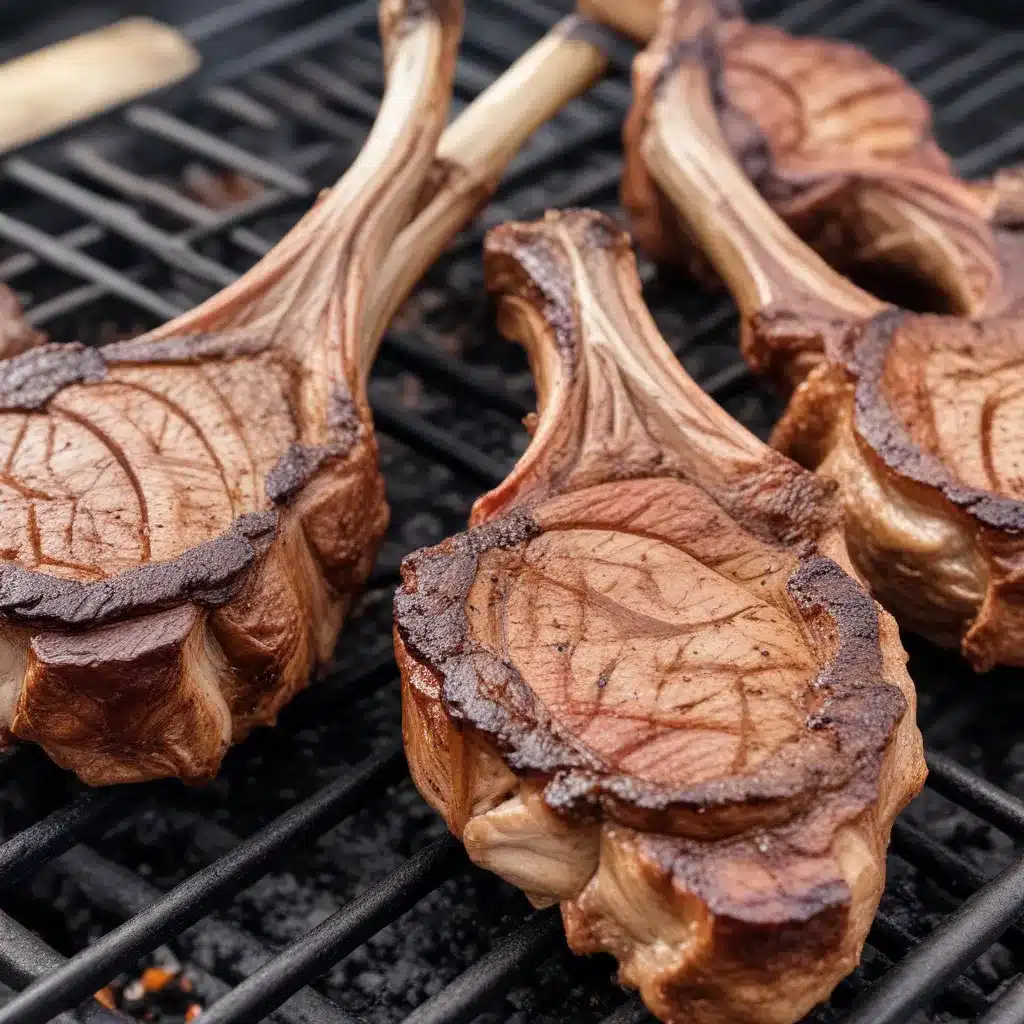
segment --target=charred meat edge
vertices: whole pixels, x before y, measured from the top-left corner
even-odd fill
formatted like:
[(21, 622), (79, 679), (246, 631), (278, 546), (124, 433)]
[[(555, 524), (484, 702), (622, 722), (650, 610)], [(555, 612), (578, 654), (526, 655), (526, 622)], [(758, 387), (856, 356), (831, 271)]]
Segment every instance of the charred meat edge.
[[(664, 204), (687, 225), (732, 290), (743, 314), (743, 353), (755, 370), (771, 373), (794, 396), (772, 439), (781, 449), (826, 472), (842, 431), (842, 410), (850, 403), (853, 437), (847, 448), (861, 476), (877, 489), (893, 488), (911, 516), (941, 524), (955, 533), (948, 557), (911, 551), (915, 537), (903, 537), (900, 550), (876, 550), (874, 537), (888, 530), (886, 515), (867, 523), (848, 516), (848, 545), (857, 565), (904, 624), (939, 643), (959, 647), (977, 670), (1024, 662), (1024, 594), (1019, 567), (1024, 556), (1024, 502), (960, 485), (947, 468), (917, 444), (880, 390), (881, 372), (895, 337), (907, 330), (942, 333), (944, 324), (961, 326), (965, 319), (897, 312), (842, 278), (790, 230), (768, 206), (731, 155), (722, 123), (732, 117), (720, 77), (722, 63), (708, 8), (674, 1), (665, 5), (657, 34), (634, 64), (634, 105), (626, 132)], [(971, 576), (974, 597), (965, 596), (964, 575)]]
[[(894, 626), (839, 564), (819, 553), (825, 535), (841, 550), (832, 517), (819, 515), (809, 532), (776, 527), (774, 544), (800, 558), (787, 589), (807, 624), (828, 622), (835, 649), (814, 685), (828, 695), (813, 727), (831, 730), (844, 754), (815, 773), (719, 782), (677, 790), (609, 772), (599, 755), (555, 727), (514, 666), (473, 639), (466, 616), (466, 598), (482, 553), (523, 545), (542, 532), (547, 498), (556, 493), (533, 451), (544, 442), (545, 428), (565, 409), (540, 385), (542, 412), (533, 443), (513, 474), (518, 482), (478, 501), (474, 514), (478, 527), (407, 558), (396, 602), (396, 648), (403, 674), (407, 748), (418, 785), (431, 798), (409, 729), (446, 729), (461, 745), (448, 771), (472, 772), (471, 760), (489, 781), (468, 819), (448, 821), (458, 835), (473, 820), (515, 796), (532, 801), (536, 792), (566, 838), (565, 860), (593, 855), (591, 881), (559, 895), (571, 945), (581, 953), (603, 949), (618, 955), (622, 980), (638, 985), (649, 1007), (669, 1022), (795, 1021), (854, 966), (882, 888), (885, 846), (892, 818), (922, 785), (924, 770), (920, 739), (907, 705), (913, 694)], [(509, 225), (491, 232), (486, 249), (488, 285), (524, 300), (535, 312), (569, 381), (583, 338), (564, 264), (554, 258), (549, 241)], [(757, 857), (774, 842), (792, 854), (802, 827), (844, 834), (843, 849), (866, 841), (852, 835), (863, 827), (874, 846), (872, 871), (859, 871), (851, 888), (834, 862), (831, 876), (796, 886), (782, 901), (762, 906), (716, 884), (714, 860)], [(660, 965), (649, 962), (652, 945), (623, 938), (629, 923), (612, 923), (587, 902), (605, 864), (624, 858), (644, 877), (644, 892), (666, 905), (676, 904), (681, 933)], [(629, 249), (620, 232), (601, 216), (572, 212), (548, 217), (571, 223), (585, 260)], [(742, 971), (778, 970), (777, 984), (763, 980), (754, 1000), (730, 991), (738, 964)], [(685, 812), (673, 822), (692, 822), (697, 838), (653, 832), (644, 825), (673, 809)], [(728, 512), (742, 527), (771, 543), (762, 510), (746, 520), (736, 504)], [(730, 811), (749, 808), (753, 824), (739, 832)], [(640, 305), (634, 266), (630, 262), (636, 306)], [(826, 489), (812, 503), (830, 505)], [(537, 902), (550, 902), (549, 894), (530, 893)], [(662, 912), (649, 906), (652, 921)]]

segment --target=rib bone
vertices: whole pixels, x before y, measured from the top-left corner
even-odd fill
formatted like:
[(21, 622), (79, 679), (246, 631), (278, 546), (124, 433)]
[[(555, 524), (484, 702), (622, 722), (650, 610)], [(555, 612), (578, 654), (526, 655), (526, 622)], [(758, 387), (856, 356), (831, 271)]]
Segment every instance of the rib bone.
[(365, 389), (367, 374), (386, 323), (425, 269), (495, 188), (504, 168), (536, 126), (603, 72), (606, 61), (595, 30), (576, 18), (565, 20), (485, 92), (445, 134), (434, 157), (449, 95), (462, 10), (456, 3), (387, 4), (381, 14), (389, 71), (386, 98), (368, 143), (351, 170), (257, 268), (200, 308), (139, 340), (95, 350), (50, 346), (0, 368), (6, 436), (4, 563), (0, 567), (6, 717), (15, 736), (37, 740), (58, 761), (94, 784), (169, 775), (198, 780), (214, 774), (228, 743), (272, 718), (332, 648), (346, 610), (367, 575), (387, 517)]
[(869, 598), (849, 568), (831, 483), (800, 469), (731, 420), (681, 369), (644, 306), (626, 236), (601, 214), (575, 211), (493, 229), (484, 247), (487, 284), (500, 298), (499, 327), (526, 347), (537, 383), (540, 411), (531, 446), (505, 482), (474, 505), (470, 531), (407, 557), (396, 602), (396, 652), (403, 678), (403, 732), (413, 778), (475, 860), (523, 888), (536, 905), (560, 902), (569, 943), (576, 952), (608, 951), (619, 959), (620, 975), (664, 1021), (694, 1024), (793, 1022), (855, 966), (883, 886), (885, 849), (893, 817), (918, 790), (925, 776), (912, 688), (895, 625)]
[(721, 61), (714, 32), (699, 23), (699, 4), (666, 3), (658, 34), (634, 67), (635, 105), (630, 117), (635, 183), (642, 170), (659, 202), (680, 216), (733, 291), (743, 315), (743, 351), (754, 368), (771, 373), (793, 397), (772, 441), (782, 450), (840, 483), (845, 510), (847, 543), (854, 563), (871, 583), (877, 597), (909, 627), (942, 644), (960, 647), (977, 669), (1024, 661), (1024, 480), (1019, 471), (1024, 395), (1014, 378), (1024, 359), (1024, 327), (1016, 316), (989, 316), (977, 321), (953, 316), (920, 315), (886, 307), (839, 275), (788, 228), (755, 189), (733, 157), (724, 135), (734, 115), (720, 74)]
[[(1016, 268), (1024, 254), (1024, 241), (1014, 228), (1020, 213), (1020, 171), (1005, 172), (984, 183), (966, 183), (956, 176), (950, 160), (934, 140), (930, 105), (900, 74), (853, 44), (813, 38), (795, 38), (775, 26), (748, 24), (738, 4), (722, 0), (689, 0), (675, 6), (678, 18), (686, 18), (686, 43), (713, 52), (721, 65), (715, 76), (724, 101), (721, 128), (731, 151), (744, 172), (787, 224), (839, 270), (870, 269), (883, 276), (897, 269), (931, 288), (934, 311), (955, 311), (975, 316), (1009, 312), (1024, 299), (1024, 281)], [(637, 147), (629, 142), (637, 124), (634, 118), (627, 129), (627, 161), (622, 190), (638, 242), (659, 259), (681, 262), (699, 273), (704, 268), (683, 224), (652, 188)], [(580, 6), (646, 42), (655, 33), (658, 3), (592, 0)]]
[(461, 24), (461, 6), (453, 0), (411, 4), (389, 0), (380, 7), (387, 66), (387, 90), (369, 139), (350, 170), (256, 268), (198, 308), (136, 340), (89, 350), (77, 345), (39, 347), (0, 365), (0, 436), (3, 446), (0, 606), (3, 616), (3, 719), (14, 736), (39, 742), (56, 761), (95, 785), (169, 775), (198, 780), (214, 775), (227, 747), (255, 725), (273, 721), (279, 708), (306, 682), (313, 663), (329, 655), (351, 600), (366, 576), (388, 517), (364, 384), (377, 339), (367, 318), (367, 283), (413, 212), (444, 124)]

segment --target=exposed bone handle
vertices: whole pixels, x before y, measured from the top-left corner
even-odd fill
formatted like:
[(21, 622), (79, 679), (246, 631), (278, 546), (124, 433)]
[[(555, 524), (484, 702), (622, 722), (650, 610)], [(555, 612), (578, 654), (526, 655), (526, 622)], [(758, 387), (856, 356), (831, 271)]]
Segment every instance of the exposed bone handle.
[(201, 62), (199, 52), (175, 29), (147, 18), (128, 18), (109, 26), (52, 45), (0, 65), (0, 153), (26, 144), (78, 121), (178, 81), (195, 71)]
[[(263, 329), (273, 334), (276, 343), (290, 350), (301, 377), (320, 393), (320, 409), (329, 391), (342, 391), (362, 400), (362, 386), (377, 346), (367, 313), (371, 286), (393, 245), (395, 237), (412, 216), (433, 158), (447, 110), (462, 19), (461, 5), (453, 0), (433, 0), (429, 3), (389, 2), (382, 4), (381, 18), (387, 65), (387, 87), (369, 138), (350, 168), (278, 245), (247, 274), (206, 302), (146, 336), (147, 340), (214, 330)], [(418, 253), (401, 248), (398, 259), (419, 265)], [(317, 400), (309, 399), (307, 407), (317, 408)]]
[(686, 220), (731, 290), (746, 319), (770, 307), (784, 308), (791, 312), (860, 319), (871, 316), (883, 305), (834, 271), (779, 218), (742, 172), (723, 137), (714, 107), (708, 75), (701, 62), (683, 55), (676, 70), (670, 70), (654, 90), (642, 143), (644, 159), (650, 171), (681, 216)]
[[(977, 186), (961, 181), (933, 139), (929, 104), (896, 72), (854, 46), (821, 39), (792, 37), (771, 26), (744, 26), (740, 6), (724, 0), (672, 0), (661, 10), (661, 24), (672, 23), (673, 45), (703, 46), (700, 34), (706, 28), (713, 43), (720, 98), (748, 118), (769, 148), (771, 165), (759, 187), (772, 189), (775, 208), (788, 219), (816, 210), (835, 227), (843, 224), (846, 235), (833, 255), (858, 264), (903, 267), (932, 284), (957, 311), (973, 315), (997, 312), (1016, 298), (1008, 258), (992, 225), (1000, 226), (1019, 199), (1014, 196), (1010, 177)], [(659, 28), (657, 0), (582, 0), (581, 8), (646, 44)]]
[[(614, 480), (671, 476), (694, 482), (728, 509), (735, 504), (749, 517), (767, 511), (767, 490), (789, 491), (791, 500), (801, 488), (800, 504), (809, 509), (827, 508), (829, 488), (772, 450), (734, 420), (690, 378), (662, 338), (643, 301), (635, 261), (627, 236), (609, 217), (589, 210), (549, 212), (543, 221), (527, 224), (508, 223), (489, 232), (485, 249), (485, 269), (488, 289), (500, 296), (499, 327), (505, 335), (526, 347), (537, 384), (539, 417), (532, 444), (503, 483), (475, 503), (471, 523), (481, 522), (512, 506)], [(750, 480), (760, 480), (769, 470), (775, 483), (751, 495)], [(816, 532), (811, 514), (798, 528)]]
[(451, 239), (492, 196), (504, 171), (531, 134), (573, 98), (586, 90), (605, 72), (608, 56), (601, 40), (601, 29), (575, 15), (562, 20), (477, 98), (445, 132), (437, 149), (436, 167), (440, 183), (431, 199), (398, 239), (376, 282), (368, 322), (373, 325), (366, 340), (376, 345), (392, 317), (428, 267), (435, 261)]

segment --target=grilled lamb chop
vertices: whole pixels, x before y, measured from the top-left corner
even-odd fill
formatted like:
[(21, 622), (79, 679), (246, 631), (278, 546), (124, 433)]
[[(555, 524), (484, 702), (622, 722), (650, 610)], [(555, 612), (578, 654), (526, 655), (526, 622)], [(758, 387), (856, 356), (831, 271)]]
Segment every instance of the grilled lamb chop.
[(713, 35), (695, 24), (693, 3), (667, 2), (657, 36), (634, 66), (635, 104), (630, 116), (634, 166), (649, 175), (646, 187), (685, 221), (732, 290), (743, 315), (743, 349), (753, 368), (770, 373), (792, 397), (772, 439), (778, 448), (841, 483), (850, 556), (877, 596), (906, 626), (943, 645), (958, 646), (979, 671), (1001, 663), (1024, 665), (1024, 482), (1018, 464), (1024, 402), (1016, 368), (1024, 361), (1024, 325), (1015, 314), (980, 318), (916, 314), (884, 306), (831, 269), (785, 225), (753, 187), (731, 154), (723, 126), (733, 120)]
[(389, 79), (380, 114), (366, 146), (346, 175), (256, 268), (209, 301), (141, 338), (90, 350), (79, 345), (44, 345), (0, 364), (0, 426), (4, 464), (0, 589), (3, 667), (0, 716), (14, 736), (39, 742), (55, 761), (96, 785), (172, 775), (194, 780), (213, 776), (229, 743), (268, 721), (305, 682), (313, 664), (330, 653), (345, 613), (368, 570), (388, 517), (364, 386), (375, 341), (366, 324), (366, 282), (412, 215), (444, 124), (461, 25), (461, 7), (451, 0), (412, 4), (391, 0), (380, 7)]
[(477, 862), (522, 888), (537, 906), (559, 902), (569, 944), (578, 953), (609, 951), (619, 959), (620, 975), (664, 1021), (692, 1024), (787, 1024), (798, 1019), (856, 965), (883, 886), (886, 843), (895, 814), (918, 792), (925, 774), (913, 692), (895, 623), (868, 596), (849, 567), (831, 482), (800, 469), (728, 417), (682, 370), (646, 311), (628, 238), (603, 214), (575, 211), (493, 229), (484, 247), (487, 284), (500, 297), (500, 329), (528, 348), (541, 408), (530, 447), (505, 482), (475, 503), (470, 531), (407, 557), (395, 603), (396, 652), (403, 680), (403, 732), (413, 779)]
[[(136, 341), (91, 350), (76, 346), (40, 347), (0, 367), (1, 426), (6, 440), (0, 606), (4, 621), (2, 716), (12, 735), (37, 741), (55, 760), (95, 785), (172, 775), (196, 781), (215, 774), (227, 745), (273, 717), (333, 647), (341, 622), (369, 569), (388, 516), (365, 389), (370, 364), (383, 328), (418, 277), (494, 188), (504, 167), (535, 126), (602, 73), (606, 58), (572, 21), (554, 30), (470, 107), (441, 140), (442, 167), (435, 162), (435, 146), (444, 123), (461, 21), (461, 4), (384, 3), (381, 23), (389, 69), (385, 99), (367, 145), (348, 173), (252, 272), (196, 310)], [(544, 94), (519, 95), (525, 82), (539, 82)], [(492, 124), (495, 103), (506, 112), (498, 132)]]
[(19, 354), (44, 343), (46, 339), (44, 334), (33, 327), (26, 320), (17, 297), (11, 289), (0, 283), (0, 360)]
[[(685, 0), (671, 4), (679, 25), (677, 42), (697, 48), (714, 65), (716, 88), (720, 90), (721, 130), (737, 162), (778, 214), (838, 270), (865, 268), (884, 275), (895, 269), (929, 287), (934, 310), (990, 315), (1013, 310), (1024, 298), (1024, 280), (1015, 268), (1024, 256), (1024, 240), (1018, 230), (1024, 193), (1020, 168), (1008, 169), (985, 183), (966, 183), (956, 176), (950, 160), (934, 140), (930, 105), (900, 74), (851, 43), (793, 37), (773, 26), (748, 24), (732, 0)], [(653, 187), (633, 138), (641, 119), (633, 117), (628, 124), (623, 194), (638, 242), (658, 259), (677, 262), (706, 278), (705, 267), (685, 225)], [(658, 4), (592, 0), (596, 15), (643, 39), (653, 35)]]

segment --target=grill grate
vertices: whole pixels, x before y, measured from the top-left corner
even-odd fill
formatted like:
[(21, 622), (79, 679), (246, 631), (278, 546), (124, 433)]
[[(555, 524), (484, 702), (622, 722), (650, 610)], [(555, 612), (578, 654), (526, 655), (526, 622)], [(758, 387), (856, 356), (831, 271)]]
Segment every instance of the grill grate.
[[(629, 1024), (649, 1019), (640, 1004), (609, 984), (610, 960), (568, 958), (555, 911), (527, 915), (518, 893), (474, 868), (412, 793), (397, 740), (397, 689), (390, 649), (390, 595), (401, 554), (461, 528), (473, 495), (501, 480), (524, 441), (513, 423), (533, 406), (522, 355), (495, 337), (482, 287), (478, 248), (485, 227), (511, 217), (536, 217), (548, 206), (595, 205), (613, 210), (620, 171), (618, 132), (630, 90), (623, 68), (541, 130), (513, 166), (493, 204), (431, 272), (385, 341), (370, 390), (395, 519), (360, 615), (349, 624), (338, 661), (286, 711), (279, 729), (255, 737), (228, 758), (222, 778), (202, 792), (164, 784), (87, 793), (27, 748), (0, 759), (0, 983), (30, 993), (0, 1021), (109, 1024), (126, 1019), (88, 998), (106, 981), (172, 944), (208, 1005), (204, 1023), (350, 1024), (357, 1019), (442, 1024), (473, 1020), (566, 1020)], [(372, 1), (335, 9), (298, 0), (242, 0), (187, 25), (187, 34), (217, 55), (191, 93), (177, 90), (7, 159), (0, 166), (0, 227), (0, 276), (29, 299), (30, 319), (60, 340), (104, 341), (170, 317), (221, 286), (262, 255), (357, 151), (376, 108), (380, 59)], [(811, 1019), (856, 1024), (935, 1020), (1024, 1022), (1024, 867), (1024, 810), (1024, 746), (1014, 746), (1015, 679), (1004, 671), (976, 681), (954, 660), (908, 638), (930, 753), (929, 788), (894, 831), (889, 883), (863, 965)], [(751, 11), (794, 30), (852, 37), (910, 76), (938, 106), (937, 129), (964, 174), (982, 174), (1024, 150), (1024, 128), (1015, 120), (1024, 92), (1024, 36), (924, 3), (887, 0), (760, 0)], [(767, 430), (776, 407), (736, 357), (734, 308), (641, 265), (648, 299), (664, 332), (701, 385), (757, 431)], [(481, 0), (471, 5), (456, 88), (457, 110), (559, 17), (558, 0)], [(187, 165), (233, 171), (261, 187), (224, 209), (198, 201), (177, 187)], [(405, 915), (408, 943), (373, 953), (389, 925)], [(368, 994), (389, 968), (397, 988), (386, 999)], [(985, 722), (985, 750), (972, 742)]]

